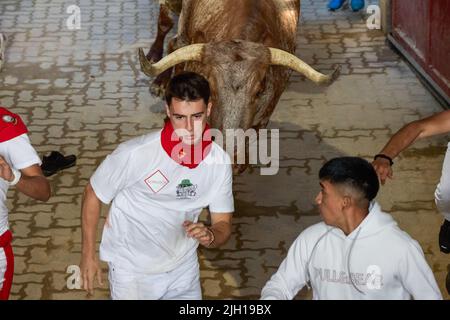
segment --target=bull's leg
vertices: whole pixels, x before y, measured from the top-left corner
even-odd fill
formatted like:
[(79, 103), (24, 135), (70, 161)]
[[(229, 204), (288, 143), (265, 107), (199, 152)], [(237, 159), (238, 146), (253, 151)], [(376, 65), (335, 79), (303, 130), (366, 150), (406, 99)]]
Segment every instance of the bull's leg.
[(159, 13), (157, 34), (156, 38), (149, 51), (147, 54), (147, 58), (150, 62), (154, 63), (158, 61), (162, 58), (165, 38), (172, 28), (174, 24), (173, 20), (170, 16), (169, 9), (166, 5), (161, 4)]
[[(150, 90), (151, 94), (157, 97), (161, 97), (162, 98), (164, 96), (165, 88), (169, 81), (172, 75), (173, 71), (173, 67), (171, 68), (170, 68), (158, 75), (151, 85)], [(177, 49), (177, 37), (174, 37), (169, 41), (168, 46), (168, 55)]]

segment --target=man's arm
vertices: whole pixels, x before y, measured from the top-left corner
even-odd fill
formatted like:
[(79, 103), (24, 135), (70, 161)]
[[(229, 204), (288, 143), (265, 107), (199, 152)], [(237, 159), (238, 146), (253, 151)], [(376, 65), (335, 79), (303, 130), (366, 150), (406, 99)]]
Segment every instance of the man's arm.
[(307, 279), (305, 261), (306, 249), (302, 244), (301, 235), (293, 243), (289, 250), (286, 258), (284, 259), (276, 273), (272, 275), (272, 276), (262, 289), (261, 294), (261, 300), (292, 300), (305, 285), (307, 283)]
[(210, 248), (215, 248), (219, 247), (227, 242), (231, 234), (231, 229), (232, 213), (211, 213), (211, 227), (206, 226), (202, 223), (194, 223), (187, 221), (184, 224), (185, 229), (188, 236), (195, 238), (204, 246)]
[(398, 278), (401, 279), (403, 286), (411, 295), (416, 300), (442, 300), (442, 295), (435, 279), (434, 275), (427, 262), (420, 246), (416, 241), (411, 239), (407, 244), (402, 253), (401, 259), (399, 263), (398, 273)]
[[(42, 201), (46, 201), (50, 198), (51, 192), (50, 184), (43, 174), (41, 169), (39, 165), (35, 164), (20, 170), (21, 174), (20, 179), (16, 185), (17, 190), (30, 197), (34, 199)], [(12, 169), (8, 163), (0, 155), (0, 177), (9, 182), (13, 181), (15, 177)]]
[(82, 209), (82, 256), (80, 266), (83, 285), (83, 289), (87, 291), (88, 293), (93, 294), (94, 288), (94, 280), (97, 276), (98, 284), (103, 285), (102, 281), (100, 264), (96, 252), (96, 236), (97, 228), (101, 212), (101, 202), (97, 197), (90, 183), (88, 183), (85, 189), (83, 198)]
[[(420, 139), (440, 134), (446, 133), (450, 131), (450, 110), (448, 110), (418, 121), (414, 121), (404, 126), (396, 133), (392, 137), (379, 153), (379, 154), (383, 154), (393, 159), (400, 153), (411, 145), (416, 141)], [(380, 178), (382, 184), (384, 184), (387, 178), (393, 178), (393, 172), (389, 160), (380, 157), (375, 160), (372, 163)]]

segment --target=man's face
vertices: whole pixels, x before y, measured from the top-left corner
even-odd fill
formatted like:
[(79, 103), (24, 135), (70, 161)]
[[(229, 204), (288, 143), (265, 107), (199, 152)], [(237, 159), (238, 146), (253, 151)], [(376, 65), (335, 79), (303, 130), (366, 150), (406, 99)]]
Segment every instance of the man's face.
[(198, 143), (201, 139), (211, 110), (211, 103), (205, 104), (203, 99), (192, 101), (187, 101), (176, 98), (172, 98), (170, 106), (166, 106), (166, 111), (173, 127), (179, 137), (184, 143), (189, 145)]
[(344, 206), (344, 197), (336, 186), (325, 180), (320, 181), (321, 190), (316, 197), (315, 201), (318, 206), (320, 214), (325, 223), (332, 226), (339, 227), (340, 223), (339, 223), (342, 218), (342, 213)]

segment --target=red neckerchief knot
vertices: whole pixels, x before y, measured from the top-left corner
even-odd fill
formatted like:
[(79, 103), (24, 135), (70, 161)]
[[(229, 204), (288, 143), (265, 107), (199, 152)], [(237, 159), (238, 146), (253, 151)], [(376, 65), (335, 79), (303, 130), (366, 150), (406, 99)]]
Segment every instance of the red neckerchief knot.
[(177, 136), (171, 123), (170, 120), (167, 120), (161, 134), (161, 144), (166, 153), (176, 162), (191, 169), (196, 168), (206, 157), (210, 152), (212, 140), (211, 139), (210, 128), (207, 123), (205, 129), (203, 132), (201, 141), (194, 145), (183, 144), (182, 140)]

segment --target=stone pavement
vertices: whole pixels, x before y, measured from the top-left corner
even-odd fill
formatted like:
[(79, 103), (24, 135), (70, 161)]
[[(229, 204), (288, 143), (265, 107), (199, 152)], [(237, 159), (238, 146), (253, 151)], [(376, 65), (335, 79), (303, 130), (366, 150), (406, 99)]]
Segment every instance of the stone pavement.
[[(0, 30), (9, 36), (5, 68), (0, 74), (0, 104), (22, 115), (30, 130), (31, 140), (41, 156), (52, 150), (78, 155), (77, 166), (50, 177), (54, 195), (47, 204), (39, 203), (11, 190), (8, 194), (11, 227), (15, 235), (14, 246), (17, 261), (11, 299), (87, 299), (85, 292), (67, 288), (68, 266), (80, 263), (80, 211), (83, 188), (94, 170), (106, 155), (122, 142), (161, 126), (164, 115), (162, 102), (150, 96), (148, 89), (148, 79), (140, 72), (136, 52), (137, 47), (149, 47), (156, 31), (157, 4), (149, 0), (129, 0), (125, 1), (87, 0), (72, 1), (60, 0), (1, 0), (0, 5)], [(342, 65), (342, 76), (330, 87), (318, 87), (294, 73), (273, 115), (270, 128), (280, 128), (280, 170), (276, 176), (261, 176), (257, 167), (235, 178), (236, 211), (232, 236), (228, 244), (221, 249), (199, 249), (204, 299), (257, 299), (264, 284), (276, 270), (292, 242), (303, 229), (320, 220), (314, 207), (314, 198), (319, 189), (317, 178), (318, 169), (326, 160), (339, 155), (357, 155), (370, 159), (384, 144), (393, 133), (406, 123), (443, 110), (409, 68), (386, 44), (383, 33), (379, 30), (369, 31), (365, 25), (366, 14), (347, 11), (327, 12), (325, 0), (303, 1), (297, 55), (322, 72), (329, 73), (335, 63)], [(399, 157), (395, 165), (395, 179), (382, 188), (378, 199), (384, 209), (394, 215), (401, 227), (420, 243), (445, 297), (445, 275), (450, 266), (450, 257), (438, 252), (437, 237), (442, 219), (435, 208), (433, 197), (448, 137), (438, 137), (419, 142)], [(66, 26), (67, 6), (77, 3), (81, 10), (81, 30), (69, 30)], [(109, 299), (109, 290), (106, 282), (90, 299)], [(298, 295), (297, 299), (310, 298), (311, 294), (305, 290)]]

